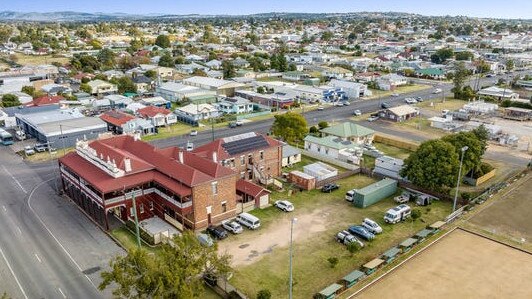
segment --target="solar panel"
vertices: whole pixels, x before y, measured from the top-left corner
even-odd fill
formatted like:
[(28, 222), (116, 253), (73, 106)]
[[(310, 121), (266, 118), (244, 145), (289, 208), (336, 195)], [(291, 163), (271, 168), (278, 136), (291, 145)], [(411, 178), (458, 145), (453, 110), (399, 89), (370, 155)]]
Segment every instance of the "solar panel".
[(253, 137), (237, 140), (230, 142), (222, 144), (222, 146), (228, 153), (228, 154), (232, 156), (241, 153), (250, 151), (261, 148), (267, 147), (270, 145), (263, 136), (259, 135)]

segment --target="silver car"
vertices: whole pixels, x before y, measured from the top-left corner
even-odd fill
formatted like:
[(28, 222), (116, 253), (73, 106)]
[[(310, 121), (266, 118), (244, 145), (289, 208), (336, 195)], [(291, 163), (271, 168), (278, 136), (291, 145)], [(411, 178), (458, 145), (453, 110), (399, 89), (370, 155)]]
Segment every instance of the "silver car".
[(243, 229), (241, 225), (235, 221), (225, 220), (221, 222), (222, 227), (226, 230), (234, 234), (238, 234), (242, 233)]

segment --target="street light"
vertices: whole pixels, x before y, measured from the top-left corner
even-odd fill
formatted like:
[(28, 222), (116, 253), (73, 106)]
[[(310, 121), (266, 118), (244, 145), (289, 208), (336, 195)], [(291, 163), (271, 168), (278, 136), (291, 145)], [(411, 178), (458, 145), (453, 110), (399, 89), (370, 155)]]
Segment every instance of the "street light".
[(458, 190), (460, 182), (461, 173), (463, 161), (464, 153), (468, 150), (468, 146), (465, 146), (461, 148), (461, 156), (459, 170), (457, 181), (457, 185), (456, 187), (454, 200), (453, 205), (453, 212), (455, 211), (456, 207), (457, 198), (458, 194)]
[(289, 256), (290, 254), (289, 261), (289, 299), (292, 299), (292, 287), (293, 283), (292, 272), (292, 256), (293, 248), (292, 250), (293, 244), (293, 227), (296, 222), (297, 222), (297, 218), (293, 218), (291, 219), (290, 238), (290, 249)]

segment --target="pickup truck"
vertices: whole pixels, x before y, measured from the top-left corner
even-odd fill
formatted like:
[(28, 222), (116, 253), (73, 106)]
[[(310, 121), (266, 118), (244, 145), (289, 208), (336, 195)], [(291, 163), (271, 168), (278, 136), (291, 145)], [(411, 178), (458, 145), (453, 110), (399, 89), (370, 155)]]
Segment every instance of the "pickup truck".
[(363, 248), (364, 244), (354, 236), (347, 231), (343, 230), (345, 231), (340, 231), (335, 237), (338, 242), (343, 244), (346, 245), (347, 245), (354, 242), (358, 243), (361, 248), (362, 246)]

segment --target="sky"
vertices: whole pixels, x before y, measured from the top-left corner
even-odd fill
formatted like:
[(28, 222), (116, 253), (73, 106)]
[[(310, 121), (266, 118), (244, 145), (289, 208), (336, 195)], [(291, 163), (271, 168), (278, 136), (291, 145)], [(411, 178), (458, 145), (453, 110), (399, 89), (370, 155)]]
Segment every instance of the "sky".
[(159, 13), (172, 14), (228, 14), (233, 15), (272, 12), (348, 12), (371, 11), (391, 11), (417, 13), (425, 15), (463, 15), (477, 17), (512, 18), (519, 18), (532, 19), (532, 0), (438, 0), (318, 0), (181, 0), (91, 0), (87, 1), (65, 0), (0, 0), (0, 11), (37, 12), (63, 11), (120, 13), (143, 14)]

